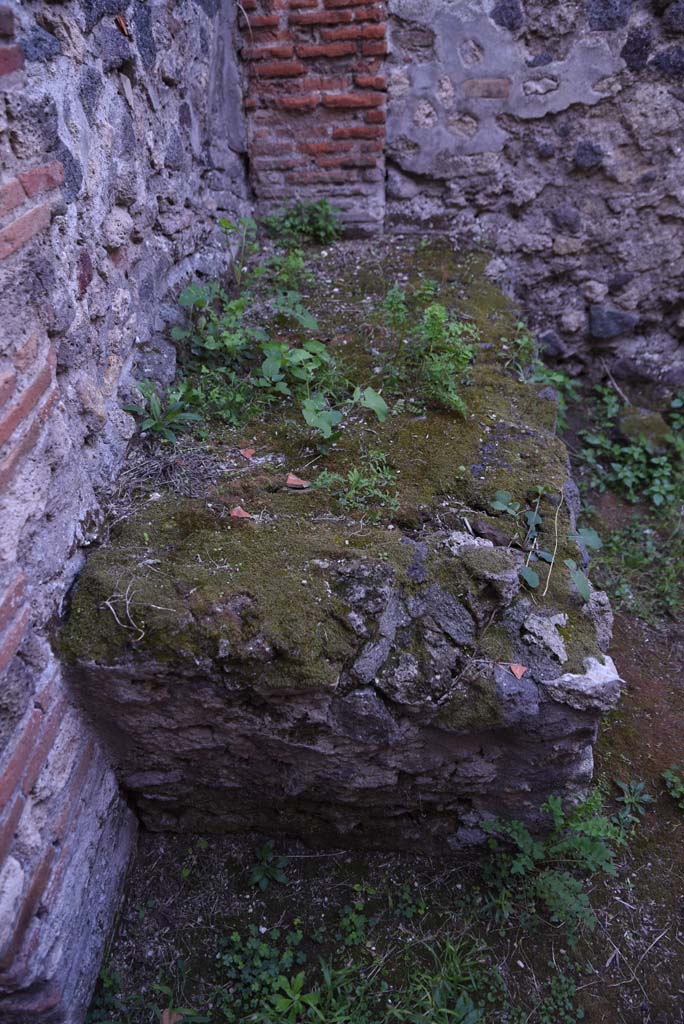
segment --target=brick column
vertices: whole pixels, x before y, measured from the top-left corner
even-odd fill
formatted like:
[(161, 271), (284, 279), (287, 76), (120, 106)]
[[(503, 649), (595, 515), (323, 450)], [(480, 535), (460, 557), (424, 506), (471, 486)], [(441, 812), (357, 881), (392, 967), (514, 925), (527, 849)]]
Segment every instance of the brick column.
[[(56, 218), (65, 216), (65, 165), (54, 153), (44, 153), (40, 130), (35, 131), (35, 146), (14, 145), (6, 124), (0, 126), (0, 282), (0, 702), (0, 1022), (9, 1024), (81, 1024), (134, 839), (135, 823), (119, 793), (109, 761), (66, 692), (57, 663), (41, 632), (44, 624), (40, 598), (44, 580), (27, 566), (23, 540), (26, 525), (54, 513), (49, 491), (51, 476), (74, 451), (66, 435), (64, 397), (57, 371), (60, 338), (48, 330), (51, 302), (49, 289), (37, 289), (35, 301), (28, 302), (20, 287), (35, 269), (38, 280), (50, 279), (52, 260), (70, 258), (62, 243), (51, 238)], [(0, 2), (0, 88), (10, 107), (29, 92), (31, 64), (25, 53), (27, 14), (22, 36), (17, 23), (21, 10)], [(70, 542), (66, 528), (54, 543), (62, 543), (67, 560)]]
[(386, 4), (355, 0), (246, 0), (242, 19), (243, 56), (247, 69), (245, 107), (247, 112), (251, 179), (261, 213), (279, 207), (294, 199), (314, 200), (326, 197), (341, 210), (350, 232), (368, 235), (381, 228), (384, 214), (384, 148), (386, 109), (386, 80), (382, 70), (388, 49)]

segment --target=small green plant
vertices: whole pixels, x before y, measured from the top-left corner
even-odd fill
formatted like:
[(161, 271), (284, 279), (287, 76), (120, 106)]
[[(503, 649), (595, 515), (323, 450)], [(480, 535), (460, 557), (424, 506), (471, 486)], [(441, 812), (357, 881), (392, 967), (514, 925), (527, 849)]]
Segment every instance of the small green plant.
[(185, 858), (181, 870), (181, 879), (186, 880), (192, 877), (198, 865), (202, 855), (208, 848), (208, 842), (204, 837), (199, 837), (190, 848), (187, 849)]
[(549, 979), (544, 983), (544, 995), (531, 1014), (523, 1010), (516, 1010), (512, 1015), (511, 1024), (526, 1024), (532, 1017), (541, 1024), (576, 1024), (584, 1019), (585, 1015), (584, 1010), (576, 1006), (575, 1001), (577, 993), (577, 983), (571, 975), (558, 968), (557, 964), (551, 962), (547, 965), (553, 972)]
[(275, 854), (273, 841), (268, 841), (256, 851), (257, 862), (252, 869), (249, 878), (249, 883), (258, 887), (261, 891), (265, 891), (273, 881), (281, 884), (287, 884), (287, 878), (283, 870), (289, 864), (289, 857), (280, 855)]
[(636, 823), (645, 815), (649, 805), (654, 802), (653, 797), (648, 793), (644, 782), (639, 780), (631, 780), (627, 782), (620, 780), (613, 780), (620, 793), (617, 799), (620, 804), (625, 817), (625, 822)]
[(579, 455), (584, 485), (600, 493), (610, 489), (630, 502), (646, 501), (657, 511), (684, 500), (684, 437), (682, 433), (678, 396), (673, 400), (667, 414), (670, 430), (657, 446), (651, 438), (642, 435), (625, 441), (618, 427), (618, 417), (624, 410), (610, 388), (595, 389), (593, 407), (598, 429), (580, 432), (584, 445)]
[(270, 257), (264, 269), (269, 278), (273, 283), (274, 290), (297, 291), (303, 282), (310, 283), (313, 279), (312, 274), (307, 270), (303, 252), (298, 248), (292, 248), (283, 253), (279, 253)]
[(289, 979), (281, 974), (277, 979), (275, 985), (275, 991), (268, 996), (271, 1008), (253, 1015), (248, 1019), (258, 1024), (296, 1024), (301, 1021), (314, 1019), (323, 1020), (323, 1016), (318, 1009), (320, 998), (320, 992), (304, 992), (306, 978), (305, 971), (301, 972)]
[(384, 321), (389, 330), (393, 332), (399, 341), (408, 328), (409, 314), (404, 290), (398, 285), (394, 284), (387, 293), (382, 305), (382, 313)]
[(141, 397), (141, 402), (123, 405), (124, 410), (132, 413), (140, 419), (140, 431), (157, 435), (173, 443), (177, 441), (177, 432), (185, 428), (192, 422), (198, 421), (202, 418), (190, 409), (182, 386), (169, 391), (165, 401), (160, 396), (153, 382), (144, 379), (137, 382), (135, 386)]
[[(519, 575), (530, 589), (536, 590), (540, 587), (542, 579), (538, 570), (540, 562), (548, 565), (545, 585), (542, 596), (547, 595), (558, 552), (558, 534), (557, 519), (563, 499), (562, 495), (555, 498), (556, 511), (553, 524), (554, 536), (551, 551), (540, 545), (543, 518), (540, 513), (542, 498), (553, 496), (553, 491), (543, 485), (537, 487), (534, 506), (525, 508), (506, 491), (497, 491), (490, 506), (493, 511), (505, 513), (515, 521), (516, 527), (512, 541), (517, 542), (528, 553), (524, 564), (519, 571)], [(574, 559), (565, 559), (564, 563), (569, 571), (570, 578), (582, 600), (588, 602), (591, 597), (591, 585), (588, 577)], [(568, 540), (586, 548), (599, 550), (603, 543), (594, 529), (584, 527), (569, 534)]]
[(338, 212), (326, 199), (313, 202), (299, 201), (287, 208), (265, 218), (264, 224), (269, 234), (287, 243), (294, 243), (308, 241), (324, 244), (332, 243), (341, 237), (342, 229)]
[(365, 944), (368, 932), (377, 922), (377, 917), (368, 914), (367, 902), (368, 896), (374, 896), (376, 892), (374, 888), (357, 882), (354, 886), (355, 897), (353, 901), (342, 908), (339, 918), (339, 929), (337, 937), (344, 947), (353, 947)]
[(570, 404), (578, 402), (581, 396), (580, 387), (577, 381), (562, 371), (549, 368), (539, 360), (534, 360), (529, 371), (524, 378), (527, 382), (553, 388), (557, 397), (558, 407), (557, 430), (562, 432), (567, 429), (568, 423), (567, 415)]
[(248, 259), (259, 251), (259, 245), (257, 241), (257, 225), (252, 217), (244, 217), (235, 222), (225, 218), (219, 219), (218, 224), (229, 244), (235, 245), (231, 267), (232, 275), (237, 288), (240, 288), (246, 268), (245, 264)]
[(466, 404), (459, 392), (459, 388), (474, 357), (474, 350), (470, 342), (477, 340), (478, 333), (474, 325), (451, 319), (447, 309), (441, 303), (433, 303), (426, 308), (417, 330), (418, 339), (423, 349), (422, 367), (422, 390), (426, 399), (462, 415), (466, 412)]
[(413, 292), (413, 300), (420, 306), (424, 306), (430, 304), (435, 298), (439, 292), (440, 288), (439, 283), (435, 280), (431, 278), (423, 278)]
[(123, 1024), (129, 1020), (129, 1008), (121, 995), (123, 987), (122, 979), (118, 973), (111, 970), (105, 964), (100, 971), (98, 979), (98, 984), (86, 1018), (86, 1024), (111, 1024), (112, 1019), (119, 1020)]
[(409, 882), (405, 882), (396, 890), (389, 889), (389, 902), (395, 914), (407, 921), (411, 921), (422, 916), (426, 913), (427, 907), (425, 900), (421, 893), (415, 894)]
[(514, 369), (520, 379), (526, 380), (533, 367), (538, 361), (537, 356), (537, 346), (533, 336), (523, 321), (518, 321), (515, 325), (515, 332), (512, 338), (504, 337), (500, 338), (501, 350), (500, 356), (506, 367)]
[(307, 394), (315, 383), (320, 387), (323, 375), (329, 376), (333, 365), (333, 360), (324, 344), (316, 340), (305, 340), (300, 347), (293, 347), (285, 343), (265, 343), (260, 347), (264, 357), (258, 372), (252, 376), (252, 385), (265, 389), (278, 395), (291, 395), (293, 391), (305, 387)]
[(455, 943), (448, 939), (439, 944), (424, 946), (427, 964), (409, 971), (409, 983), (399, 999), (399, 1005), (392, 1008), (389, 1019), (408, 1024), (483, 1024), (485, 1020), (483, 1010), (474, 1004), (473, 997), (480, 987), (482, 980), (481, 975), (479, 949), (464, 941)]
[(495, 821), (484, 823), (485, 830), (490, 833), (489, 845), (491, 856), (484, 873), (489, 886), (484, 902), (499, 924), (505, 924), (515, 912), (522, 924), (530, 926), (544, 914), (548, 915), (552, 923), (564, 926), (570, 946), (575, 946), (583, 929), (593, 930), (596, 920), (583, 879), (596, 874), (616, 875), (615, 850), (626, 842), (624, 823), (618, 818), (611, 819), (604, 814), (602, 794), (597, 789), (587, 800), (566, 812), (559, 797), (551, 797), (543, 807), (550, 819), (551, 831), (545, 838), (534, 838), (520, 821)]
[(160, 1022), (179, 1019), (186, 1021), (190, 1024), (209, 1024), (211, 1018), (189, 1007), (177, 1005), (175, 992), (170, 985), (158, 981), (153, 983), (151, 987), (156, 995), (162, 997), (164, 1006), (154, 1006), (155, 1017)]
[(271, 997), (276, 993), (280, 977), (287, 976), (295, 966), (303, 966), (308, 958), (301, 948), (303, 933), (297, 929), (292, 929), (283, 936), (281, 928), (261, 929), (251, 924), (245, 937), (236, 931), (221, 941), (222, 950), (218, 957), (218, 984), (213, 995), (213, 1001), (220, 1010), (221, 1018), (231, 1024), (241, 1024), (252, 1014), (263, 1012), (266, 1005), (271, 1005)]
[(664, 781), (666, 789), (681, 811), (684, 812), (684, 766), (679, 766), (673, 763), (669, 768), (662, 772), (661, 776)]
[(378, 514), (378, 510), (396, 511), (399, 507), (398, 496), (395, 489), (396, 473), (388, 464), (386, 455), (379, 451), (371, 451), (363, 458), (361, 466), (350, 469), (346, 476), (326, 471), (322, 472), (317, 479), (316, 485), (329, 491), (342, 507), (348, 510), (354, 510)]
[(665, 615), (677, 620), (684, 612), (684, 526), (677, 506), (665, 513), (637, 517), (627, 526), (609, 534), (595, 562), (599, 585), (610, 592), (612, 601), (617, 607), (626, 608), (650, 623)]
[(386, 980), (376, 977), (369, 981), (355, 964), (353, 967), (337, 967), (329, 962), (320, 961), (322, 980), (319, 990), (321, 996), (318, 1009), (326, 1024), (378, 1024), (383, 1015), (381, 1008), (383, 997), (387, 994), (388, 986)]
[(522, 505), (518, 502), (514, 501), (509, 491), (497, 491), (491, 503), (491, 508), (495, 511), (501, 511), (516, 519), (522, 510)]
[(171, 331), (172, 340), (182, 345), (181, 359), (186, 362), (195, 356), (201, 366), (224, 366), (242, 362), (250, 346), (256, 341), (265, 339), (265, 333), (245, 325), (245, 315), (249, 305), (249, 298), (246, 294), (233, 299), (215, 282), (206, 285), (192, 284), (183, 290), (179, 297), (179, 305), (186, 313), (186, 324), (174, 326)]
[(569, 571), (571, 579), (578, 593), (585, 603), (590, 601), (591, 595), (591, 585), (588, 577), (584, 571), (579, 567), (574, 559), (566, 559), (564, 562)]

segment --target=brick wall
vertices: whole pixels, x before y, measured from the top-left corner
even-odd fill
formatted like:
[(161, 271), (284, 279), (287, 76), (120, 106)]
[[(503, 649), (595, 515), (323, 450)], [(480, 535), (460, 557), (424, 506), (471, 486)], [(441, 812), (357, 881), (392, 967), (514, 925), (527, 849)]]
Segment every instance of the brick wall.
[(388, 47), (386, 4), (362, 0), (246, 0), (242, 20), (242, 55), (247, 67), (245, 106), (247, 113), (251, 180), (261, 211), (273, 209), (292, 199), (333, 198), (351, 231), (365, 235), (381, 227), (384, 214), (384, 148), (386, 109), (386, 82), (383, 70)]
[(135, 424), (120, 408), (131, 394), (131, 380), (146, 374), (166, 381), (174, 374), (173, 351), (164, 340), (166, 321), (175, 315), (174, 293), (191, 274), (219, 271), (230, 259), (215, 227), (218, 216), (238, 216), (249, 208), (244, 180), (241, 98), (233, 45), (234, 8), (230, 0), (172, 3), (162, 0), (70, 0), (11, 4), (0, 1), (0, 537), (0, 1021), (4, 1024), (81, 1024), (133, 848), (135, 822), (119, 792), (108, 759), (68, 691), (49, 641), (51, 625), (99, 527), (98, 488), (110, 481), (122, 459)]

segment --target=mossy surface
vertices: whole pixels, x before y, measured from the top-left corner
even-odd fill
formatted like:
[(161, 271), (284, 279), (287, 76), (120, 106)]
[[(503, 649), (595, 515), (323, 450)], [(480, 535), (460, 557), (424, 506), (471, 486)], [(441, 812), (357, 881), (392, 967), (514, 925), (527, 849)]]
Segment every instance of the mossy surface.
[[(413, 549), (402, 538), (424, 539), (477, 517), (513, 532), (506, 517), (492, 515), (491, 503), (497, 490), (507, 490), (524, 508), (532, 505), (537, 487), (547, 488), (541, 505), (543, 545), (558, 553), (547, 595), (530, 598), (570, 615), (564, 635), (573, 669), (596, 650), (593, 628), (571, 590), (563, 559), (578, 553), (567, 537), (571, 520), (566, 506), (556, 509), (567, 478), (567, 453), (552, 431), (556, 408), (506, 368), (507, 339), (515, 333), (515, 316), (504, 297), (484, 275), (484, 259), (476, 254), (461, 256), (438, 244), (422, 250), (398, 247), (366, 251), (360, 262), (357, 249), (343, 250), (334, 268), (338, 300), (325, 288), (326, 258), (318, 253), (313, 270), (320, 287), (305, 298), (321, 324), (320, 335), (342, 360), (352, 381), (382, 389), (382, 375), (373, 371), (392, 360), (377, 311), (390, 285), (399, 279), (409, 293), (426, 276), (441, 283), (439, 301), (478, 327), (475, 362), (463, 392), (468, 411), (465, 417), (431, 408), (417, 417), (400, 402), (382, 424), (368, 411), (350, 415), (335, 446), (322, 455), (309, 434), (285, 408), (237, 431), (220, 426), (205, 442), (236, 454), (222, 480), (207, 482), (205, 497), (192, 500), (156, 494), (113, 531), (109, 543), (92, 555), (76, 589), (59, 645), (66, 659), (113, 663), (125, 658), (179, 661), (198, 670), (207, 661), (236, 665), (252, 686), (283, 687), (332, 686), (360, 646), (343, 603), (330, 582), (330, 563), (356, 559), (391, 567), (399, 585), (409, 592), (417, 584), (408, 571)], [(364, 512), (347, 512), (314, 480), (322, 469), (345, 475), (370, 451), (382, 451), (396, 476), (398, 511), (379, 508), (371, 523)], [(511, 558), (502, 548), (469, 555), (484, 564), (469, 566), (452, 557), (442, 557), (432, 544), (428, 575), (451, 593), (477, 603), (485, 586), (481, 576)], [(487, 680), (471, 680), (474, 703), (489, 706), (493, 699)], [(307, 490), (291, 490), (285, 483), (290, 472), (313, 483)], [(235, 521), (228, 512), (239, 504), (255, 518)], [(256, 449), (252, 461), (241, 460), (236, 452), (245, 446)], [(510, 648), (502, 637), (495, 647), (502, 653)]]

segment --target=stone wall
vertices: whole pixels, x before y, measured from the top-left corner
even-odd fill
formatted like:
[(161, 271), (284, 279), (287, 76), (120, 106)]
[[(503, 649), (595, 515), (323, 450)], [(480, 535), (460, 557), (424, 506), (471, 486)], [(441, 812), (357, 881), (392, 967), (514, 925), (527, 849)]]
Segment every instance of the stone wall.
[(0, 1020), (7, 1022), (82, 1020), (132, 847), (135, 821), (120, 797), (107, 759), (70, 699), (47, 639), (47, 628), (83, 561), (82, 548), (97, 534), (97, 490), (115, 474), (135, 424), (120, 408), (135, 377), (171, 378), (174, 354), (160, 338), (174, 291), (187, 276), (220, 267), (227, 259), (213, 228), (217, 215), (239, 215), (246, 202), (240, 95), (233, 50), (233, 6), (226, 0), (175, 3), (135, 0), (76, 0), (0, 7), (0, 379), (0, 825)]
[(684, 4), (667, 0), (590, 0), (558, 4), (527, 0), (469, 0), (455, 5), (433, 0), (393, 0), (389, 65), (388, 170), (388, 224), (416, 229), (447, 225), (463, 236), (491, 245), (497, 254), (490, 271), (510, 288), (542, 330), (549, 354), (568, 359), (576, 355), (598, 369), (605, 358), (616, 371), (681, 385), (684, 381), (684, 297), (682, 293), (683, 148)]
[[(490, 245), (495, 255), (490, 272), (518, 298), (541, 333), (549, 355), (601, 371), (604, 358), (618, 372), (681, 386), (684, 381), (683, 219), (684, 9), (681, 0), (575, 0), (565, 3), (526, 0), (390, 0), (386, 34), (384, 6), (342, 0), (253, 0), (244, 56), (249, 65), (248, 114), (254, 188), (265, 209), (291, 196), (332, 197), (354, 226), (419, 231), (450, 230), (458, 243)], [(383, 126), (385, 77), (388, 81), (386, 137)]]

